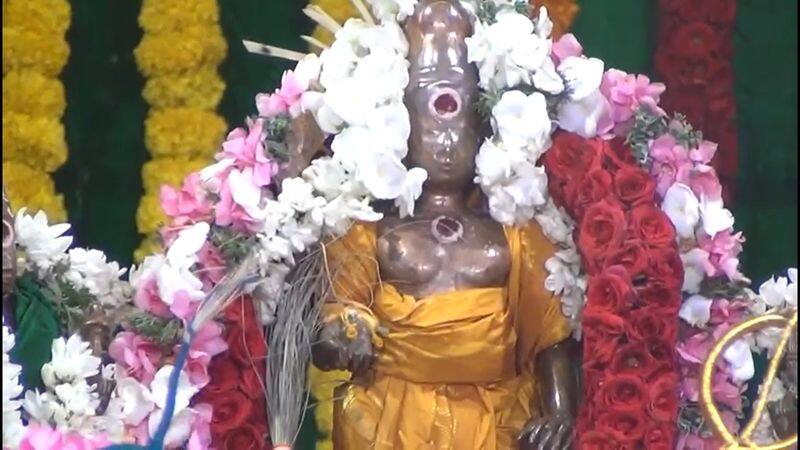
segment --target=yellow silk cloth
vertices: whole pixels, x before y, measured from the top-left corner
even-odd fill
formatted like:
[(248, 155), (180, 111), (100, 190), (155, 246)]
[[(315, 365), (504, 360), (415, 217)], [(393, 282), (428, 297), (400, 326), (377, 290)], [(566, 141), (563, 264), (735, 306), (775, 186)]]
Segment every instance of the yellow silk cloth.
[(516, 436), (527, 420), (539, 413), (528, 408), (536, 403), (536, 385), (532, 375), (536, 353), (567, 338), (569, 333), (568, 323), (560, 311), (560, 300), (544, 289), (545, 261), (553, 254), (553, 248), (535, 224), (521, 228), (505, 228), (512, 259), (506, 287), (471, 289), (442, 293), (419, 299), (401, 293), (390, 284), (379, 280), (375, 251), (376, 238), (374, 225), (357, 223), (347, 235), (327, 246), (328, 265), (332, 273), (334, 297), (326, 306), (328, 315), (335, 315), (349, 304), (371, 315), (387, 332), (369, 383), (347, 383), (337, 390), (334, 411), (334, 449), (341, 450), (375, 449), (502, 450), (516, 448)]

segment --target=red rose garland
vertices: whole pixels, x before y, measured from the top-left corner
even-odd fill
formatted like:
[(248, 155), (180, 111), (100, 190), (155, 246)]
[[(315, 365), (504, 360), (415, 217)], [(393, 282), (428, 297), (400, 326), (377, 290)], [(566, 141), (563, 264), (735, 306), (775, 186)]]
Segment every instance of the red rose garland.
[(705, 0), (701, 1), (675, 0), (659, 0), (659, 40), (654, 58), (656, 72), (669, 89), (662, 96), (661, 107), (670, 113), (677, 112), (683, 113), (696, 128), (704, 131), (705, 137), (720, 144), (713, 164), (720, 178), (727, 203), (733, 198), (737, 168), (738, 138), (736, 123), (736, 105), (734, 93), (733, 58), (733, 36), (735, 27), (737, 0)]
[(197, 401), (212, 404), (214, 413), (210, 425), (213, 447), (219, 450), (264, 450), (272, 448), (268, 436), (264, 387), (263, 382), (266, 348), (263, 332), (257, 322), (252, 302), (249, 298), (241, 298), (228, 307), (224, 314), (225, 336), (229, 351), (214, 358), (209, 366), (210, 382), (202, 391)]
[(633, 158), (631, 150), (620, 141), (588, 140), (569, 133), (556, 133), (552, 146), (543, 159), (553, 197), (576, 221), (575, 239), (588, 277), (587, 302), (583, 315), (584, 379), (584, 401), (577, 425), (578, 449), (622, 448), (674, 449), (678, 408), (678, 378), (675, 352), (683, 271), (675, 238), (675, 230), (668, 217), (655, 205), (655, 181)]

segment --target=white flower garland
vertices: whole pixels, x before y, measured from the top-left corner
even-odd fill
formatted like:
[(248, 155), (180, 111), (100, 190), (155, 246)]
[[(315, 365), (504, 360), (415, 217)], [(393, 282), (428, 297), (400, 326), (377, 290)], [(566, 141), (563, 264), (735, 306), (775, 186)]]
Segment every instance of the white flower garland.
[(72, 243), (72, 237), (63, 235), (71, 228), (69, 223), (50, 225), (44, 212), (40, 211), (35, 216), (28, 216), (24, 208), (17, 213), (14, 223), (17, 243), (18, 276), (30, 272), (39, 279), (45, 281), (58, 281), (69, 284), (77, 291), (84, 291), (94, 298), (103, 306), (114, 307), (127, 303), (133, 294), (129, 284), (119, 278), (127, 271), (114, 262), (108, 262), (104, 253), (98, 250), (78, 248), (68, 249)]
[(14, 335), (5, 325), (3, 320), (3, 341), (2, 392), (3, 390), (2, 405), (3, 409), (2, 436), (2, 442), (3, 448), (16, 447), (23, 436), (25, 430), (21, 418), (20, 408), (22, 403), (19, 398), (24, 390), (19, 381), (21, 370), (21, 366), (11, 362), (9, 355), (14, 346), (15, 342)]
[[(41, 373), (45, 388), (45, 392), (27, 391), (24, 396), (23, 407), (31, 420), (40, 424), (47, 424), (63, 431), (76, 431), (88, 437), (104, 434), (112, 440), (118, 441), (124, 438), (124, 426), (121, 419), (114, 414), (115, 410), (109, 407), (104, 415), (98, 415), (96, 411), (101, 402), (96, 385), (90, 385), (87, 380), (102, 372), (103, 379), (114, 380), (113, 363), (103, 367), (100, 358), (93, 356), (88, 342), (83, 341), (78, 335), (73, 335), (66, 339), (61, 337), (54, 340), (52, 346), (52, 360), (42, 366)], [(114, 394), (110, 402), (119, 402)]]

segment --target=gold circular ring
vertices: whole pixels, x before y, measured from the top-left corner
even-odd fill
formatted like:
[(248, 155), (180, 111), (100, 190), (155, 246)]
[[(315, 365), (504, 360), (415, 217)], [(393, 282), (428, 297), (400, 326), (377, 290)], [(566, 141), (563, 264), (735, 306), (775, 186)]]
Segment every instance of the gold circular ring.
[[(724, 448), (729, 450), (742, 449), (777, 450), (786, 449), (798, 441), (797, 433), (793, 436), (775, 443), (764, 446), (759, 446), (751, 441), (750, 437), (760, 421), (765, 409), (770, 388), (776, 376), (783, 355), (790, 337), (796, 328), (798, 317), (796, 310), (791, 319), (777, 314), (772, 314), (756, 317), (743, 322), (729, 330), (716, 344), (709, 354), (703, 368), (701, 383), (701, 403), (703, 410), (715, 433), (728, 445)], [(712, 379), (716, 362), (731, 342), (751, 332), (774, 327), (784, 329), (774, 356), (770, 363), (762, 388), (754, 408), (753, 416), (747, 424), (739, 437), (735, 436), (728, 430), (723, 421), (720, 413), (713, 401), (712, 386)]]

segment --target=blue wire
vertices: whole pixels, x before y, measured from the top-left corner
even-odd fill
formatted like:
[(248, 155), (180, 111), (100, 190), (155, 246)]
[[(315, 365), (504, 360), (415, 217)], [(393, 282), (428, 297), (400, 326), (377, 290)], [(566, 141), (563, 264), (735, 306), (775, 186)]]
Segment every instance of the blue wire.
[(151, 441), (147, 446), (143, 446), (132, 444), (115, 444), (104, 448), (104, 450), (163, 450), (164, 446), (164, 442), (174, 411), (178, 387), (181, 371), (185, 364), (192, 341), (195, 335), (193, 328), (189, 325), (187, 327), (188, 339), (183, 341), (175, 362), (173, 369), (170, 375), (168, 387), (168, 393), (164, 410), (159, 426)]

